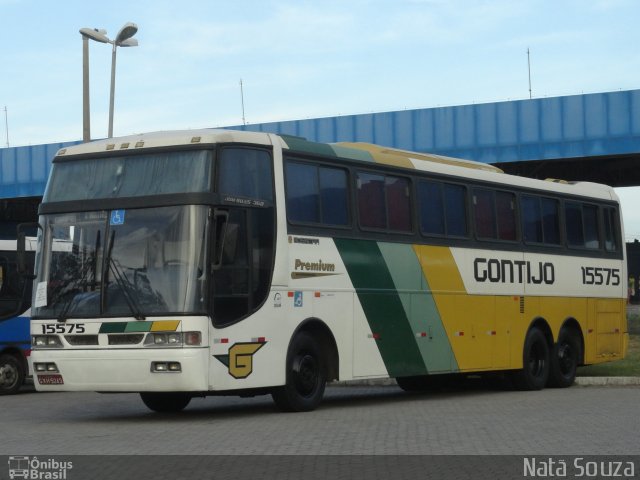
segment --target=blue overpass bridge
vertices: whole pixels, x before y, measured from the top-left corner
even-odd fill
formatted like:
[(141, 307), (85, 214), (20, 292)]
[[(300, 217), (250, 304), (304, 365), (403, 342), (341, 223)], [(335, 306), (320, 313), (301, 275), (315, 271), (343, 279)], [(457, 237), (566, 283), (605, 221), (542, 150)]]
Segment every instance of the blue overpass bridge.
[(589, 94), (423, 109), (236, 126), (229, 128), (290, 134), (321, 142), (354, 141), (369, 142), (406, 150), (434, 153), (493, 164), (510, 173), (537, 178), (553, 178), (595, 181), (617, 187), (640, 185), (640, 90)]
[[(535, 99), (421, 109), (235, 126), (227, 128), (294, 135), (321, 142), (356, 141), (375, 143), (395, 148), (457, 157), (493, 164), (510, 173), (538, 178), (556, 178), (595, 181), (618, 187), (640, 185), (640, 89)], [(69, 142), (0, 149), (0, 199), (37, 198), (43, 194), (52, 159), (58, 149), (78, 142)]]

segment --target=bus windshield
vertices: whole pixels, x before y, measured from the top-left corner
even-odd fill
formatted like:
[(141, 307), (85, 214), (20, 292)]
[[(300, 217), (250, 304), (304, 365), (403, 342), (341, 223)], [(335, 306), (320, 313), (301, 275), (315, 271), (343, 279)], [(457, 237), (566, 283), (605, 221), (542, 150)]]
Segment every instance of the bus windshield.
[(44, 228), (41, 262), (37, 267), (36, 291), (34, 295), (33, 317), (55, 317), (61, 320), (72, 318), (131, 316), (141, 319), (146, 316), (179, 313), (202, 313), (206, 311), (204, 302), (206, 253), (206, 239), (208, 207), (191, 205), (140, 209), (86, 212), (42, 216), (41, 223)]
[[(71, 161), (54, 161), (43, 202), (54, 202), (121, 197), (135, 197), (190, 192), (207, 192), (210, 188), (210, 176), (212, 171), (213, 153), (208, 150), (177, 151), (159, 152), (152, 154), (140, 154), (118, 155), (106, 158), (89, 158)], [(180, 168), (180, 175), (166, 174)]]

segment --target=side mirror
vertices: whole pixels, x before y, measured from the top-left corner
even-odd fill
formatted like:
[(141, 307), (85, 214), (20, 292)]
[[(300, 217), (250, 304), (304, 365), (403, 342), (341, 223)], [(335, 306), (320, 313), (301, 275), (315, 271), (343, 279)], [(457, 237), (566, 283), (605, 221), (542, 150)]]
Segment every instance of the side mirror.
[(22, 223), (17, 226), (17, 256), (18, 274), (23, 277), (29, 280), (32, 280), (36, 278), (33, 272), (33, 266), (27, 266), (26, 255), (26, 239), (28, 231), (33, 231), (33, 229), (38, 229), (43, 230), (39, 223)]

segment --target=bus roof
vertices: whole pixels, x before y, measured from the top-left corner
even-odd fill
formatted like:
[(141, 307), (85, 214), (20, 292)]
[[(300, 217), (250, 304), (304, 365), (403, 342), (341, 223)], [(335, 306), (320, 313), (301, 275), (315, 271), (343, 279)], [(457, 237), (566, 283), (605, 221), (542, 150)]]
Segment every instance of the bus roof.
[(587, 182), (565, 182), (561, 180), (549, 179), (545, 181), (505, 174), (501, 169), (485, 163), (426, 153), (411, 152), (367, 143), (351, 142), (343, 142), (331, 144), (308, 141), (304, 138), (289, 135), (221, 129), (201, 129), (195, 130), (161, 131), (99, 140), (72, 146), (59, 150), (56, 156), (63, 157), (111, 151), (121, 152), (184, 145), (227, 143), (240, 143), (264, 145), (271, 145), (278, 140), (283, 148), (302, 153), (317, 154), (337, 158), (343, 158), (360, 162), (374, 163), (447, 175), (533, 189), (619, 201), (612, 187), (606, 185)]

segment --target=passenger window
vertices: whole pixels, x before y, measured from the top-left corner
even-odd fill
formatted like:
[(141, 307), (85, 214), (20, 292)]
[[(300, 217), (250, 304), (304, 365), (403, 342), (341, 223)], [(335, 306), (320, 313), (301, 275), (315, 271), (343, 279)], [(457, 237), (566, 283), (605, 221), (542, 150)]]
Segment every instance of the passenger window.
[(426, 235), (443, 235), (463, 237), (467, 235), (466, 196), (466, 190), (464, 186), (431, 181), (419, 181), (418, 186), (418, 199), (420, 210), (420, 224), (421, 232)]
[(515, 241), (517, 238), (515, 208), (515, 195), (511, 193), (499, 191), (495, 193), (497, 218), (498, 236), (498, 240)]
[(330, 225), (347, 225), (349, 221), (348, 194), (347, 183), (347, 174), (345, 170), (333, 168), (319, 167), (319, 181), (321, 204), (321, 211), (322, 223)]
[(540, 243), (556, 245), (560, 245), (559, 220), (559, 202), (554, 199), (538, 197), (539, 196), (522, 195), (521, 199), (522, 221), (523, 236), (526, 243)]
[(570, 202), (566, 202), (565, 205), (566, 232), (567, 236), (567, 242), (570, 247), (584, 247), (584, 238), (582, 217), (581, 204)]
[(441, 183), (429, 181), (420, 181), (418, 185), (418, 198), (420, 209), (420, 227), (423, 234), (436, 235), (445, 235), (445, 214)]
[(366, 228), (384, 229), (387, 225), (386, 218), (386, 205), (384, 193), (384, 176), (365, 173), (358, 173), (358, 206), (360, 225)]
[(406, 232), (411, 231), (411, 209), (410, 204), (409, 181), (403, 178), (387, 176), (385, 181), (387, 201), (387, 206), (389, 223), (388, 228), (395, 231), (402, 231)]
[(598, 206), (585, 204), (575, 202), (565, 202), (565, 209), (567, 240), (569, 246), (575, 248), (599, 249), (600, 245), (598, 225)]
[(543, 242), (547, 244), (551, 244), (560, 245), (559, 211), (559, 204), (558, 200), (546, 198), (542, 198), (541, 201), (542, 219), (543, 231)]
[(288, 216), (289, 221), (303, 223), (321, 223), (327, 225), (343, 226), (349, 224), (348, 192), (347, 187), (347, 172), (341, 169), (328, 167), (320, 167), (313, 165), (294, 162), (288, 162), (286, 166), (286, 192)]
[(600, 249), (600, 242), (598, 232), (598, 207), (594, 205), (583, 205), (583, 215), (585, 231), (585, 247), (589, 249)]
[(474, 189), (474, 209), (476, 232), (478, 238), (487, 239), (496, 239), (495, 205), (493, 199), (493, 193), (491, 190), (481, 189)]
[(218, 190), (221, 194), (230, 195), (262, 200), (273, 201), (273, 188), (271, 155), (267, 151), (248, 148), (224, 148), (221, 152), (219, 160), (219, 181)]
[(309, 165), (289, 162), (286, 167), (286, 182), (287, 212), (289, 220), (293, 222), (310, 223), (320, 223), (320, 200), (318, 192), (318, 173), (316, 167)]
[(466, 187), (460, 185), (444, 184), (445, 202), (446, 226), (448, 235), (453, 236), (465, 237), (468, 235), (467, 226), (467, 214)]
[(618, 239), (617, 220), (617, 213), (616, 209), (612, 208), (604, 208), (604, 217), (605, 239), (605, 250), (609, 252), (614, 252), (618, 250)]
[(365, 228), (386, 229), (402, 232), (410, 232), (412, 228), (411, 223), (410, 188), (408, 179), (392, 176), (358, 172), (358, 209), (360, 226)]
[(522, 226), (524, 241), (527, 243), (543, 243), (543, 232), (542, 217), (540, 201), (539, 197), (527, 196), (523, 195), (521, 198), (522, 222)]

